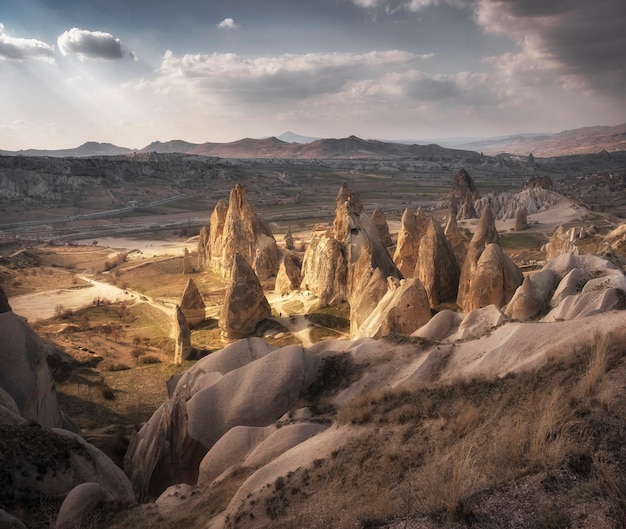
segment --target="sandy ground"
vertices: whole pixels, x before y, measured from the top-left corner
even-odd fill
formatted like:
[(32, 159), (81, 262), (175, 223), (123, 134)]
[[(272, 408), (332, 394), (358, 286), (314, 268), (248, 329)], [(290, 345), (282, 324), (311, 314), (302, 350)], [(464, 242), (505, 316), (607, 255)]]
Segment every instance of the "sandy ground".
[[(144, 258), (167, 255), (182, 256), (186, 247), (189, 252), (197, 251), (197, 237), (189, 239), (185, 241), (176, 241), (126, 238), (110, 237), (97, 238), (97, 247), (124, 249), (130, 252), (135, 251), (129, 254), (127, 260), (138, 260)], [(80, 244), (88, 245), (92, 244), (93, 239), (88, 240), (76, 241)]]

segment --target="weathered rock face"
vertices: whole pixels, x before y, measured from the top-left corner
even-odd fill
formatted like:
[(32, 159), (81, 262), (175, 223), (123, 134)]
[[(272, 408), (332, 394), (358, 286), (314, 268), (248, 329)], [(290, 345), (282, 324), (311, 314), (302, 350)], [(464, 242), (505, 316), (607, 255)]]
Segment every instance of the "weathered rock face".
[(295, 248), (294, 243), (294, 239), (290, 227), (285, 234), (284, 237), (285, 248), (288, 250), (294, 250)]
[(411, 213), (408, 209), (404, 211), (401, 221), (401, 227), (398, 235), (398, 239), (396, 249), (394, 253), (393, 260), (403, 277), (413, 277), (415, 273), (415, 269), (419, 252), (421, 239), (423, 235), (427, 221), (427, 217), (420, 207), (416, 214)]
[(557, 257), (562, 254), (566, 253), (574, 255), (579, 255), (579, 250), (575, 242), (579, 237), (580, 239), (579, 233), (575, 228), (565, 231), (563, 226), (559, 226), (553, 234), (549, 242), (545, 244), (546, 256), (546, 260), (549, 261)]
[(552, 179), (548, 176), (543, 176), (541, 177), (535, 177), (531, 178), (523, 183), (521, 187), (520, 191), (523, 191), (527, 189), (540, 188), (552, 191), (554, 187)]
[(530, 276), (526, 276), (521, 286), (516, 291), (513, 297), (504, 310), (504, 314), (511, 319), (523, 321), (533, 318), (543, 311), (546, 305), (546, 300), (535, 286)]
[(278, 272), (275, 285), (275, 292), (282, 294), (287, 294), (292, 291), (300, 288), (301, 278), (301, 272), (302, 262), (299, 256), (293, 253), (289, 252), (284, 254)]
[(10, 303), (9, 305), (8, 299), (1, 285), (0, 286), (0, 314), (8, 312), (12, 311), (11, 310)]
[(132, 439), (125, 460), (125, 467), (140, 497), (157, 496), (170, 485), (177, 483), (196, 484), (201, 461), (210, 449), (229, 431), (238, 426), (266, 427), (275, 422), (292, 407), (315, 379), (320, 365), (320, 357), (295, 346), (274, 350), (261, 340), (240, 340), (221, 351), (214, 353), (197, 363), (180, 378), (171, 396)]
[(479, 197), (478, 191), (470, 175), (465, 168), (461, 168), (455, 177), (454, 183), (450, 192), (450, 199), (453, 204), (453, 209), (457, 211), (457, 218), (461, 219), (478, 218), (474, 207), (474, 203)]
[(100, 485), (96, 483), (83, 483), (72, 489), (63, 502), (57, 517), (55, 527), (57, 529), (72, 529), (86, 525), (89, 520), (101, 514), (100, 512), (105, 506), (109, 505), (114, 501), (114, 497), (110, 492)]
[(478, 261), (486, 246), (492, 243), (498, 243), (499, 239), (497, 231), (495, 227), (495, 220), (490, 209), (485, 209), (470, 243), (468, 249), (466, 257), (461, 271), (457, 299), (457, 303), (463, 312), (469, 312), (473, 308), (467, 308), (466, 301), (469, 294), (472, 279), (476, 273)]
[(371, 216), (372, 221), (376, 227), (382, 244), (386, 247), (392, 246), (393, 242), (390, 235), (389, 228), (386, 217), (384, 213), (381, 208), (376, 208), (373, 212)]
[(191, 335), (188, 323), (179, 305), (176, 305), (173, 324), (173, 334), (175, 342), (175, 346), (174, 363), (178, 365), (182, 364), (182, 361), (188, 359), (191, 353)]
[(183, 274), (190, 274), (194, 271), (189, 254), (189, 253), (186, 247), (184, 250), (183, 263)]
[(205, 305), (204, 300), (195, 283), (191, 277), (188, 281), (180, 301), (180, 309), (183, 313), (189, 327), (192, 328), (205, 320)]
[(209, 239), (204, 251), (206, 258), (205, 265), (221, 273), (224, 277), (228, 277), (231, 272), (235, 254), (240, 254), (251, 266), (261, 281), (276, 275), (280, 262), (281, 255), (271, 231), (267, 225), (254, 211), (246, 197), (245, 187), (238, 184), (231, 190), (228, 206), (220, 200), (212, 213)]
[(522, 231), (528, 228), (528, 215), (526, 207), (522, 205), (519, 205), (515, 212), (514, 227), (514, 231)]
[(459, 230), (456, 218), (456, 215), (450, 214), (448, 217), (444, 231), (444, 234), (448, 241), (456, 258), (457, 264), (460, 270), (462, 268), (467, 252), (467, 245), (465, 239)]
[(244, 257), (239, 254), (235, 254), (231, 274), (231, 281), (226, 291), (224, 304), (218, 322), (224, 336), (229, 339), (242, 338), (253, 334), (259, 322), (271, 315), (271, 308), (264, 294), (258, 278)]
[(333, 237), (329, 231), (313, 233), (311, 240), (304, 255), (302, 263), (302, 276), (301, 289), (309, 291), (319, 299), (317, 307), (333, 306), (347, 300), (347, 294), (348, 268), (346, 250), (342, 244)]
[[(367, 337), (380, 338), (394, 334), (409, 335), (429, 321), (431, 317), (430, 304), (425, 290), (419, 279), (415, 278), (400, 280), (390, 277), (386, 280), (386, 290), (371, 312), (365, 317), (357, 330), (351, 334), (357, 337)], [(382, 282), (375, 273), (371, 280), (382, 286)]]
[(423, 236), (420, 242), (420, 247), (414, 272), (414, 276), (420, 279), (427, 293), (431, 306), (435, 306), (444, 301), (454, 300), (457, 294), (460, 270), (450, 244), (444, 234), (440, 224), (430, 215), (427, 220)]
[(482, 215), (482, 212), (487, 208), (491, 209), (495, 218), (501, 220), (514, 219), (519, 208), (522, 207), (526, 209), (526, 215), (528, 215), (543, 211), (556, 204), (560, 199), (559, 195), (541, 187), (536, 187), (523, 190), (518, 193), (504, 192), (496, 194), (490, 193), (486, 194), (476, 201), (474, 205), (478, 215)]

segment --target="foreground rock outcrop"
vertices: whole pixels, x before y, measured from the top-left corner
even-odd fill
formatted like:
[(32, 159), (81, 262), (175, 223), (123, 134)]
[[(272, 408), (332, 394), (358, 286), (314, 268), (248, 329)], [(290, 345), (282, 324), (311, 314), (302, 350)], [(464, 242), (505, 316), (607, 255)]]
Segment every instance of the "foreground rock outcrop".
[(222, 200), (218, 201), (211, 216), (210, 231), (205, 230), (201, 233), (199, 243), (199, 254), (204, 262), (204, 266), (215, 270), (225, 277), (230, 277), (233, 262), (236, 254), (240, 254), (250, 265), (261, 281), (276, 275), (280, 262), (281, 254), (269, 226), (257, 215), (247, 199), (245, 187), (237, 183), (230, 194), (228, 205)]
[(125, 467), (139, 497), (157, 496), (169, 486), (178, 483), (195, 484), (198, 478), (201, 462), (212, 447), (233, 428), (240, 426), (253, 427), (266, 427), (274, 423), (293, 406), (316, 378), (320, 364), (320, 358), (296, 346), (274, 349), (258, 338), (239, 341), (218, 352), (214, 353), (200, 361), (180, 377), (168, 400), (156, 412), (132, 440), (125, 461)]
[(230, 282), (226, 290), (224, 302), (218, 322), (224, 336), (229, 339), (236, 339), (245, 337), (253, 334), (259, 322), (271, 315), (271, 309), (256, 275), (243, 256), (235, 253)]

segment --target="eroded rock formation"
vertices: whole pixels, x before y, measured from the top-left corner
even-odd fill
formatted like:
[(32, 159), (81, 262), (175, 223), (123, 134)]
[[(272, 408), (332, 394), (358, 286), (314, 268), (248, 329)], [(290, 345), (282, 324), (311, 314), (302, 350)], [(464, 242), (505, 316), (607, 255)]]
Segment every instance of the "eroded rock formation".
[(187, 248), (184, 249), (183, 262), (183, 274), (191, 274), (194, 270), (193, 265), (192, 267), (191, 261), (188, 250)]
[(205, 320), (205, 305), (204, 300), (195, 283), (190, 277), (182, 295), (179, 306), (188, 324), (189, 328), (192, 328)]
[(456, 216), (455, 214), (449, 214), (447, 220), (446, 225), (444, 230), (444, 234), (448, 241), (456, 258), (457, 264), (460, 270), (463, 265), (467, 252), (467, 244), (465, 238), (461, 233), (458, 227)]
[(247, 199), (245, 187), (237, 183), (230, 194), (228, 205), (222, 200), (218, 202), (211, 216), (210, 228), (207, 241), (206, 232), (200, 238), (200, 245), (204, 244), (204, 248), (199, 248), (199, 253), (205, 257), (205, 266), (215, 270), (225, 277), (229, 277), (231, 272), (235, 254), (240, 254), (250, 265), (261, 281), (276, 275), (280, 262), (281, 254), (269, 227), (255, 212)]
[(579, 250), (576, 241), (581, 238), (582, 238), (584, 230), (581, 228), (571, 228), (567, 231), (560, 225), (554, 232), (548, 243), (545, 244), (546, 260), (549, 261), (564, 253), (575, 255), (579, 255)]
[(290, 228), (289, 228), (285, 234), (284, 237), (285, 248), (288, 250), (294, 250), (295, 248), (293, 235)]
[(301, 273), (302, 261), (298, 255), (287, 251), (283, 256), (276, 279), (275, 286), (275, 292), (282, 294), (286, 294), (294, 290), (298, 290), (300, 288), (301, 278)]
[(378, 231), (379, 237), (382, 244), (386, 247), (392, 246), (393, 242), (390, 235), (389, 228), (386, 217), (384, 213), (381, 208), (376, 208), (371, 215), (371, 219)]
[(253, 334), (259, 322), (271, 315), (271, 308), (265, 296), (258, 278), (251, 267), (241, 254), (235, 254), (230, 277), (230, 283), (227, 288), (223, 305), (219, 320), (219, 325), (224, 336), (229, 339), (236, 339), (245, 337)]
[(528, 213), (526, 207), (523, 205), (519, 205), (515, 211), (514, 224), (514, 231), (522, 231), (528, 229)]
[(173, 328), (172, 332), (175, 342), (175, 346), (174, 363), (178, 365), (182, 364), (182, 361), (188, 359), (192, 351), (191, 342), (191, 335), (188, 323), (179, 305), (176, 305), (173, 320)]
[(461, 168), (455, 177), (452, 188), (450, 192), (450, 199), (453, 205), (453, 210), (457, 211), (457, 218), (460, 219), (478, 218), (474, 205), (475, 201), (479, 198), (479, 193), (472, 178), (469, 173), (465, 168)]

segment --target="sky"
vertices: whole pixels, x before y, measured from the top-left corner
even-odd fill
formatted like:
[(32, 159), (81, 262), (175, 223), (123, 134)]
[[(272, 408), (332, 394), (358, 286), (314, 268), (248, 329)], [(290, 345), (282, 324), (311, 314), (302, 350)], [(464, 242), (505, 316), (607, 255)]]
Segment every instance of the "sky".
[(626, 2), (620, 0), (43, 0), (0, 0), (0, 150), (71, 148), (90, 140), (139, 149), (154, 141), (226, 142), (248, 137), (267, 137), (289, 131), (312, 137), (403, 139), (498, 136), (526, 132), (553, 132), (587, 126), (626, 123)]

